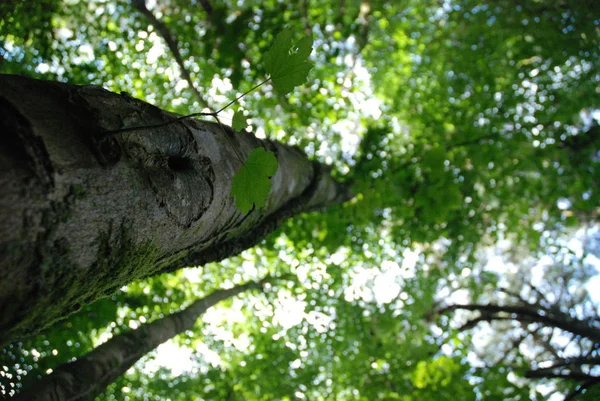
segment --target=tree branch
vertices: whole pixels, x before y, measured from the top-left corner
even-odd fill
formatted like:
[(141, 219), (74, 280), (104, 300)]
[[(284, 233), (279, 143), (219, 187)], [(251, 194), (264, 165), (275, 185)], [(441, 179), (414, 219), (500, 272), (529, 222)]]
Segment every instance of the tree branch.
[(90, 400), (102, 392), (111, 383), (126, 372), (129, 368), (143, 356), (164, 342), (192, 328), (196, 322), (207, 310), (220, 302), (250, 290), (262, 289), (263, 284), (280, 278), (269, 276), (259, 281), (252, 281), (227, 289), (219, 289), (194, 302), (185, 308), (172, 314), (142, 325), (128, 332), (114, 336), (106, 342), (74, 361), (57, 366), (52, 373), (33, 383), (31, 387), (13, 399), (22, 401), (49, 400), (63, 401)]
[(549, 336), (545, 338), (538, 332), (532, 333), (533, 339), (542, 345), (545, 351), (551, 354), (555, 359), (559, 360), (561, 358), (555, 347), (552, 346), (551, 343), (556, 331), (556, 328), (553, 328)]
[(500, 287), (499, 289), (498, 287), (498, 291), (510, 296), (522, 302), (527, 303), (527, 302), (520, 294), (520, 293), (515, 292), (503, 287)]
[(493, 320), (514, 320), (513, 318), (505, 316), (495, 316), (488, 314), (484, 314), (468, 321), (466, 323), (459, 327), (458, 331), (464, 331), (471, 330), (481, 322), (490, 322)]
[[(183, 59), (180, 52), (176, 37), (171, 35), (166, 25), (156, 18), (156, 17), (146, 6), (145, 0), (132, 0), (132, 5), (149, 20), (150, 24), (154, 27), (165, 41), (180, 69), (182, 76), (187, 82), (199, 103), (203, 107), (213, 110), (198, 90), (192, 79), (190, 74), (184, 63)], [(207, 3), (208, 7), (212, 11), (211, 5)], [(203, 8), (205, 5), (205, 1), (202, 2)]]
[(212, 17), (213, 9), (211, 4), (210, 1), (206, 0), (199, 0), (200, 3), (202, 7), (205, 11), (209, 17)]
[(523, 306), (504, 306), (488, 304), (474, 304), (464, 305), (459, 304), (448, 306), (439, 310), (439, 313), (443, 313), (456, 310), (468, 310), (491, 314), (488, 318), (495, 320), (496, 318), (495, 314), (502, 313), (506, 313), (514, 315), (513, 319), (518, 321), (537, 322), (547, 325), (559, 328), (565, 331), (587, 338), (596, 343), (600, 343), (600, 330), (596, 329), (585, 322), (569, 316), (564, 313), (559, 314), (555, 312), (540, 314), (537, 309), (531, 305)]
[(499, 365), (503, 364), (508, 357), (511, 352), (509, 351), (513, 350), (517, 350), (518, 351), (521, 344), (527, 337), (527, 334), (523, 334), (518, 337), (518, 338), (514, 339), (511, 345), (510, 349), (508, 349), (508, 351), (503, 353), (503, 354), (500, 358), (495, 364), (495, 365)]
[(548, 372), (544, 370), (530, 370), (525, 373), (524, 377), (531, 379), (539, 379), (543, 378), (552, 379), (562, 379), (578, 381), (589, 382), (596, 384), (600, 384), (600, 376), (595, 376), (583, 373), (584, 372), (576, 372), (562, 373)]
[(579, 357), (573, 358), (565, 358), (557, 361), (550, 366), (543, 368), (536, 369), (532, 369), (532, 371), (549, 371), (554, 369), (567, 367), (572, 366), (593, 365), (600, 365), (600, 357), (591, 358)]
[(309, 10), (308, 0), (302, 0), (301, 3), (301, 9), (302, 21), (304, 26), (305, 32), (306, 35), (310, 35), (312, 33), (312, 29), (308, 16), (308, 8)]
[(586, 390), (596, 384), (598, 384), (598, 382), (591, 380), (581, 384), (574, 390), (565, 397), (564, 401), (571, 401), (573, 400), (580, 394), (585, 390)]
[(548, 305), (552, 305), (552, 302), (549, 301), (540, 289), (536, 288), (538, 287), (536, 286), (531, 283), (526, 283), (526, 285), (532, 289), (538, 296), (539, 299), (545, 301)]

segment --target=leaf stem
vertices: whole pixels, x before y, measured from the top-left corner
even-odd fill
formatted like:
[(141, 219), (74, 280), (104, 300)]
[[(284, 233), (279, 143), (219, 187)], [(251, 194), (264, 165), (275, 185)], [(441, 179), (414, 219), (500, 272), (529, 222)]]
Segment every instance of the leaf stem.
[(138, 126), (128, 127), (120, 129), (101, 132), (99, 136), (106, 137), (121, 133), (136, 131), (140, 130), (158, 128), (170, 125), (185, 119), (202, 116), (216, 116), (216, 113), (212, 112), (201, 112), (199, 113), (194, 113), (187, 115), (181, 116), (172, 120), (162, 123), (158, 124)]
[(263, 85), (271, 80), (271, 76), (247, 91), (240, 95), (235, 99), (217, 111), (216, 110), (215, 114), (219, 114), (219, 113), (227, 108), (251, 92), (257, 89)]
[(242, 157), (235, 146), (234, 145), (229, 134), (223, 125), (220, 121), (217, 115), (218, 111), (213, 117), (214, 117), (216, 121), (223, 131), (227, 140), (234, 151), (238, 159), (242, 165), (244, 165), (244, 161)]

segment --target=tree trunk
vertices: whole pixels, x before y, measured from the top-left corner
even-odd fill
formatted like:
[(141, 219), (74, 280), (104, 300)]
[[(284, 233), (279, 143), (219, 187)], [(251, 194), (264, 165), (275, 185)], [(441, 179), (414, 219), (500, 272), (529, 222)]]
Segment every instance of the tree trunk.
[(75, 361), (61, 365), (54, 369), (52, 373), (36, 382), (30, 387), (11, 400), (17, 401), (47, 401), (88, 400), (92, 401), (110, 384), (122, 375), (142, 357), (166, 341), (183, 332), (192, 328), (199, 317), (209, 308), (221, 301), (248, 290), (261, 288), (263, 282), (251, 282), (225, 290), (217, 290), (206, 297), (196, 301), (184, 310), (143, 325), (133, 331), (115, 336), (106, 342)]
[[(186, 119), (160, 127), (106, 135), (102, 133), (128, 127), (162, 124), (178, 117), (125, 94), (111, 93), (99, 87), (74, 85), (30, 79), (20, 76), (0, 75), (0, 346), (21, 336), (34, 334), (62, 317), (134, 280), (188, 266), (195, 266), (232, 256), (256, 244), (285, 219), (295, 214), (342, 202), (352, 197), (348, 187), (333, 180), (325, 166), (311, 161), (297, 148), (266, 140), (210, 122)], [(251, 150), (262, 145), (276, 154), (279, 166), (265, 207), (241, 214), (229, 195), (233, 176), (238, 169)]]

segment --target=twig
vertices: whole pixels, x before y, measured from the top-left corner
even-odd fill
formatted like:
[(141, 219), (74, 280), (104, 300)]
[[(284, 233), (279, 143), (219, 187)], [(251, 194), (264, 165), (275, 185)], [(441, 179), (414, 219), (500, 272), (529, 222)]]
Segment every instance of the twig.
[(591, 380), (579, 385), (575, 390), (570, 393), (565, 397), (564, 401), (571, 401), (575, 399), (575, 398), (585, 390), (592, 386), (596, 384), (598, 384), (598, 382)]
[(498, 291), (513, 297), (520, 301), (527, 303), (527, 301), (518, 293), (512, 291), (506, 288), (502, 287), (501, 287), (497, 289), (499, 290)]
[(194, 83), (188, 70), (185, 66), (184, 61), (179, 50), (176, 37), (172, 36), (164, 23), (157, 19), (155, 15), (148, 9), (144, 0), (133, 0), (132, 5), (145, 16), (160, 34), (165, 41), (180, 69), (183, 77), (187, 82), (199, 103), (204, 107), (213, 110), (208, 103), (200, 93)]
[(249, 90), (240, 95), (235, 99), (227, 104), (217, 111), (212, 114), (217, 115), (219, 114), (219, 113), (233, 104), (251, 92), (260, 87), (271, 80), (271, 76)]
[(203, 116), (210, 116), (215, 118), (217, 122), (223, 129), (227, 136), (229, 135), (218, 119), (218, 114), (248, 94), (271, 80), (270, 77), (255, 86), (237, 97), (237, 98), (215, 112), (205, 112), (193, 113), (179, 117), (167, 122), (158, 124), (140, 126), (128, 127), (120, 129), (101, 132), (98, 136), (102, 137), (106, 137), (117, 134), (148, 129), (152, 129), (159, 128), (173, 124), (186, 119)]
[(213, 10), (212, 6), (208, 0), (201, 0), (199, 1), (202, 7), (205, 11), (209, 17), (212, 17)]
[(149, 125), (128, 127), (115, 130), (103, 131), (98, 135), (102, 137), (106, 137), (122, 133), (142, 130), (159, 128), (173, 124), (183, 120), (195, 117), (204, 116), (214, 116), (215, 112), (211, 112), (205, 113), (194, 113), (182, 116), (166, 122), (164, 123)]
[(301, 6), (302, 20), (306, 34), (309, 35), (312, 33), (312, 29), (309, 21), (308, 14), (309, 5), (308, 4), (308, 0), (302, 0), (301, 2)]

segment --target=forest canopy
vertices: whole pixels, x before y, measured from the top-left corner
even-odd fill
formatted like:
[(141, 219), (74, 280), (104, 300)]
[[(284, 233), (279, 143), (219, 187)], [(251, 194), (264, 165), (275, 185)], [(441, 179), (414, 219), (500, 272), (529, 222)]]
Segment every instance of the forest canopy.
[[(17, 335), (0, 352), (0, 399), (8, 399), (25, 390), (40, 391), (43, 378), (60, 371), (70, 375), (120, 340), (123, 352), (135, 351), (130, 363), (98, 385), (96, 400), (592, 400), (600, 398), (600, 64), (600, 3), (593, 0), (443, 0), (365, 1), (323, 0), (282, 1), (146, 0), (8, 0), (0, 3), (0, 71), (7, 83), (17, 75), (55, 83), (53, 88), (103, 88), (136, 110), (146, 110), (139, 99), (153, 105), (151, 135), (167, 135), (175, 124), (155, 121), (168, 115), (191, 131), (205, 123), (231, 153), (236, 175), (225, 187), (201, 184), (222, 195), (242, 223), (263, 227), (268, 219), (275, 222), (246, 244), (223, 260), (179, 257), (176, 263), (81, 303), (65, 318), (30, 336)], [(206, 208), (201, 199), (188, 207), (171, 206), (170, 175), (155, 175), (148, 180), (167, 200), (168, 218), (194, 227), (191, 219)], [(185, 158), (171, 157), (163, 164), (191, 182), (200, 182)], [(111, 141), (131, 141), (146, 134), (110, 127)], [(0, 114), (9, 127), (14, 102), (0, 90)], [(253, 218), (279, 201), (279, 187), (286, 210)], [(320, 202), (303, 194), (345, 188)], [(10, 266), (0, 265), (0, 288), (8, 288)], [(284, 199), (303, 181), (310, 182), (300, 195)], [(11, 200), (0, 191), (0, 207), (12, 210)], [(158, 257), (150, 251), (143, 263), (154, 264)], [(14, 229), (2, 221), (0, 235)], [(14, 146), (6, 132), (1, 146)], [(308, 171), (325, 180), (313, 184)], [(0, 315), (12, 309), (0, 303)], [(130, 333), (146, 333), (143, 341)]]

